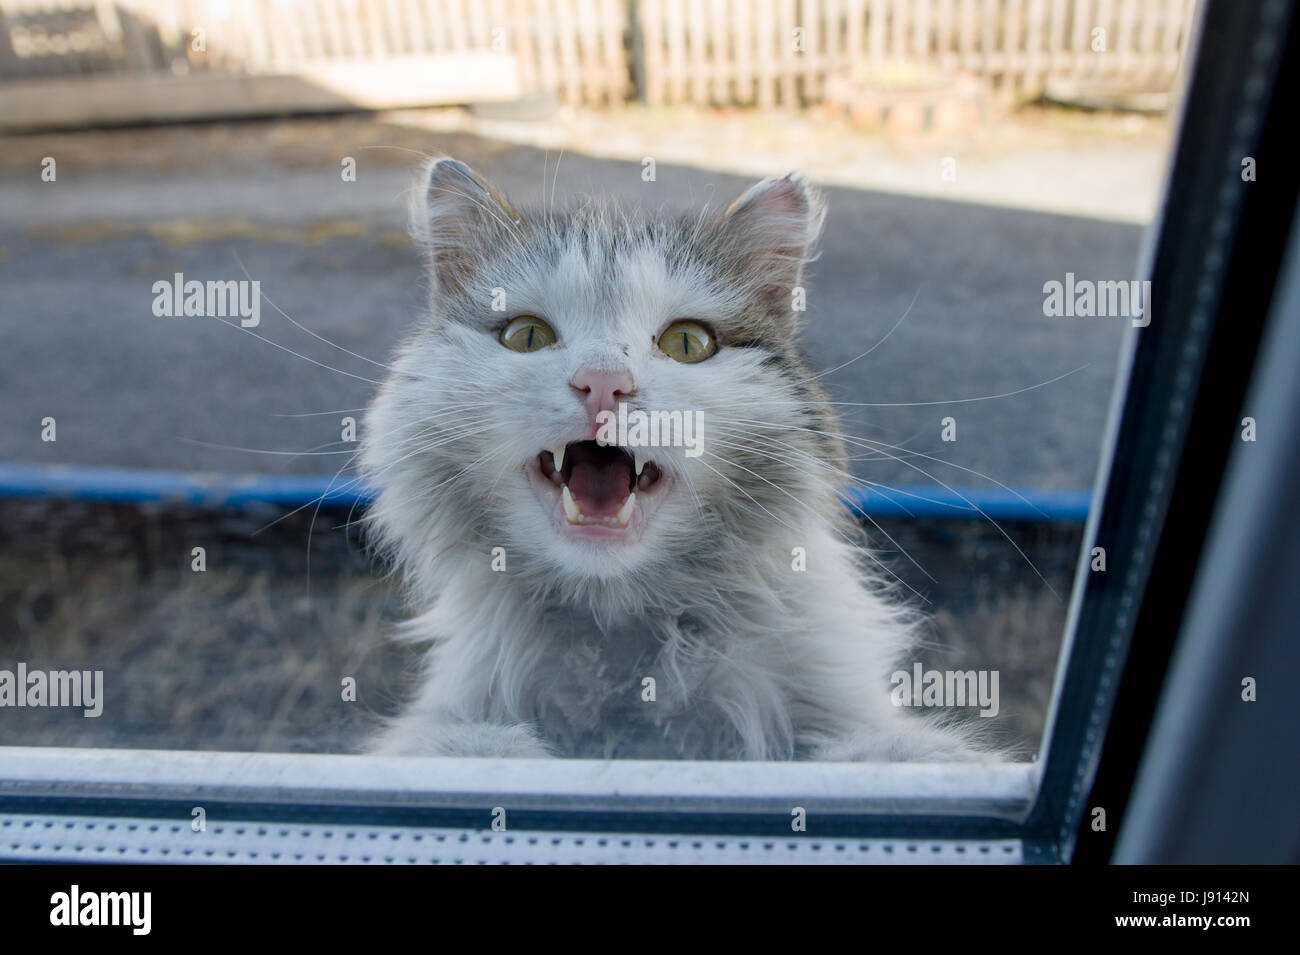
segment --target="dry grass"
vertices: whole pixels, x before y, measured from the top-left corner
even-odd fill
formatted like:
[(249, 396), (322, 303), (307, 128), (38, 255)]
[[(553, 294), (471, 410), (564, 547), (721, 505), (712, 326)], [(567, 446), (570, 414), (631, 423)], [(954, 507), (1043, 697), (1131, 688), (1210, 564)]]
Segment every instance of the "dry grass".
[[(247, 538), (242, 522), (231, 528), (201, 517), (115, 508), (104, 514), (60, 507), (41, 524), (50, 548), (35, 553), (31, 537), (16, 546), (11, 536), (0, 559), (0, 667), (12, 669), (20, 659), (35, 669), (103, 669), (106, 696), (103, 715), (93, 720), (67, 710), (6, 710), (0, 725), (0, 743), (292, 751), (348, 751), (380, 714), (394, 711), (413, 662), (410, 653), (382, 639), (387, 619), (397, 612), (389, 582), (370, 576), (340, 534), (319, 534), (333, 519), (320, 520), (308, 597), (304, 522), (263, 542)], [(207, 546), (207, 572), (190, 570), (190, 547)], [(357, 679), (357, 702), (344, 702), (340, 685), (345, 676)], [(15, 504), (3, 508), (13, 528)], [(301, 530), (297, 547), (288, 539)]]
[[(9, 709), (0, 712), (0, 744), (240, 750), (346, 752), (354, 749), (378, 716), (397, 709), (417, 661), (413, 651), (384, 639), (385, 631), (400, 614), (392, 582), (375, 574), (353, 534), (329, 529), (344, 522), (343, 514), (321, 514), (307, 548), (310, 511), (252, 535), (280, 514), (233, 514), (84, 504), (0, 501), (0, 668), (103, 669), (106, 698), (102, 717), (87, 720), (79, 710)], [(927, 667), (999, 670), (1002, 712), (991, 724), (995, 736), (1028, 757), (1041, 732), (1066, 610), (993, 530), (977, 524), (891, 522), (888, 533), (937, 579), (931, 583), (895, 554), (894, 568), (929, 597), (934, 618), (933, 637), (917, 658)], [(1018, 540), (1061, 593), (1067, 593), (1078, 529), (1040, 528), (1018, 531)], [(357, 702), (344, 702), (340, 682), (347, 676), (357, 679)], [(207, 571), (191, 571), (191, 548), (206, 547)]]

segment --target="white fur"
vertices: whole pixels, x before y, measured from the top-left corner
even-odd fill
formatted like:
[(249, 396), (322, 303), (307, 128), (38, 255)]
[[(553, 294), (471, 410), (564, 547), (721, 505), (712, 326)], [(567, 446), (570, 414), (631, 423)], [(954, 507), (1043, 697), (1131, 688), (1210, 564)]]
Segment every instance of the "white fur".
[[(743, 249), (752, 236), (770, 246), (774, 229), (791, 219), (788, 194), (770, 217), (756, 212), (743, 235), (704, 230), (642, 234), (614, 213), (582, 211), (587, 226), (560, 237), (543, 222), (528, 223), (457, 167), (451, 188), (435, 163), (420, 238), (430, 247), (434, 290), (432, 313), (404, 345), (367, 418), (362, 468), (383, 491), (369, 516), (377, 541), (404, 579), (414, 612), (402, 635), (429, 645), (418, 691), (406, 710), (380, 732), (371, 749), (386, 754), (876, 760), (970, 759), (982, 754), (969, 731), (909, 714), (891, 704), (889, 674), (908, 664), (918, 621), (874, 576), (838, 495), (842, 473), (806, 422), (810, 396), (795, 378), (768, 369), (762, 349), (724, 346), (705, 363), (680, 365), (657, 351), (652, 341), (668, 322), (688, 316), (724, 328), (750, 310), (757, 285), (721, 279), (707, 256), (671, 255), (710, 236)], [(672, 486), (634, 545), (601, 546), (560, 536), (529, 487), (524, 468), (541, 450), (574, 438), (586, 419), (568, 381), (582, 366), (628, 371), (636, 378), (638, 407), (704, 411), (706, 455), (691, 460), (678, 449), (653, 449)], [(493, 331), (492, 288), (506, 288), (511, 313), (543, 315), (561, 337), (557, 346), (524, 355), (505, 349)], [(796, 180), (804, 204), (795, 239), (806, 252), (820, 225), (821, 207), (814, 193)], [(475, 250), (471, 269), (456, 248), (440, 260), (441, 241)], [(793, 548), (805, 549), (807, 570), (792, 570)], [(495, 547), (506, 550), (506, 571), (491, 569)], [(644, 679), (653, 677), (657, 699), (643, 700)]]

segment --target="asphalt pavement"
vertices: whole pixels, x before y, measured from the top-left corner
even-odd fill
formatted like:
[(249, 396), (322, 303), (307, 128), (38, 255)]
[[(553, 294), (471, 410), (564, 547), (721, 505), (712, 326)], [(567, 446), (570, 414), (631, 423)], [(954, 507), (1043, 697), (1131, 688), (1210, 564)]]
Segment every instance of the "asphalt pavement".
[[(0, 462), (291, 474), (331, 474), (345, 457), (292, 454), (339, 441), (342, 417), (364, 408), (383, 370), (340, 349), (382, 362), (419, 312), (424, 294), (418, 255), (403, 239), (405, 201), (418, 157), (383, 158), (344, 138), (312, 159), (288, 165), (236, 158), (164, 165), (69, 163), (48, 183), (32, 164), (0, 168), (0, 398), (4, 407)], [(860, 476), (886, 484), (923, 484), (923, 470), (951, 485), (1061, 490), (1090, 487), (1094, 477), (1126, 323), (1122, 318), (1045, 318), (1043, 284), (1076, 277), (1121, 281), (1134, 276), (1142, 229), (1130, 224), (831, 187), (823, 254), (811, 269), (806, 349), (832, 395), (841, 405), (847, 430), (942, 460), (857, 461)], [(659, 163), (655, 183), (643, 182), (640, 164), (565, 154), (556, 171), (556, 153), (457, 135), (427, 135), (427, 150), (463, 155), (519, 203), (605, 194), (648, 207), (678, 208), (707, 200), (725, 206), (753, 179)], [(262, 283), (261, 325), (247, 330), (206, 319), (156, 317), (152, 287), (160, 278), (243, 279)], [(357, 181), (342, 181), (339, 156), (358, 158)], [(957, 441), (941, 441), (942, 418), (956, 418)], [(42, 419), (57, 421), (57, 441), (42, 441)], [(336, 348), (295, 327), (277, 308)]]

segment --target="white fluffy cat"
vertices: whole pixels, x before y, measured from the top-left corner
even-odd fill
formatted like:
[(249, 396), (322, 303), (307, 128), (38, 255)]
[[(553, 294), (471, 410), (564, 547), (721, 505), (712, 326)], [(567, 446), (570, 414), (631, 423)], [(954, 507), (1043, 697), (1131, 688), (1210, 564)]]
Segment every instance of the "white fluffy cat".
[[(842, 501), (844, 454), (833, 412), (799, 354), (792, 295), (820, 232), (825, 207), (817, 191), (795, 176), (760, 182), (722, 213), (643, 218), (592, 203), (571, 210), (518, 211), (463, 163), (444, 158), (430, 163), (414, 216), (416, 235), (428, 252), (431, 312), (410, 335), (369, 412), (362, 471), (382, 492), (369, 515), (375, 541), (403, 577), (415, 612), (404, 635), (429, 644), (420, 686), (406, 710), (383, 729), (371, 750), (388, 754), (748, 759), (943, 760), (979, 757), (970, 730), (922, 718), (892, 705), (889, 678), (913, 646), (918, 621), (870, 571), (858, 528)], [(602, 414), (601, 411), (698, 413), (703, 429), (698, 457), (683, 447), (610, 447), (595, 441)]]

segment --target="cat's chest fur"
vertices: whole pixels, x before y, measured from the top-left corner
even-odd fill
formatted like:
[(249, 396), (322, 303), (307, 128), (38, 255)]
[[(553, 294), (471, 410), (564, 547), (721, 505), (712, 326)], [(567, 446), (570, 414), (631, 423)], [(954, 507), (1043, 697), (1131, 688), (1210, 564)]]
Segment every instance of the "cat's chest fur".
[(676, 652), (680, 635), (700, 632), (703, 625), (689, 613), (621, 617), (600, 622), (588, 614), (548, 613), (542, 622), (548, 649), (539, 659), (532, 683), (536, 691), (524, 703), (523, 716), (542, 725), (548, 743), (559, 755), (588, 758), (730, 758), (738, 742), (719, 732), (726, 690), (717, 650), (702, 654)]

